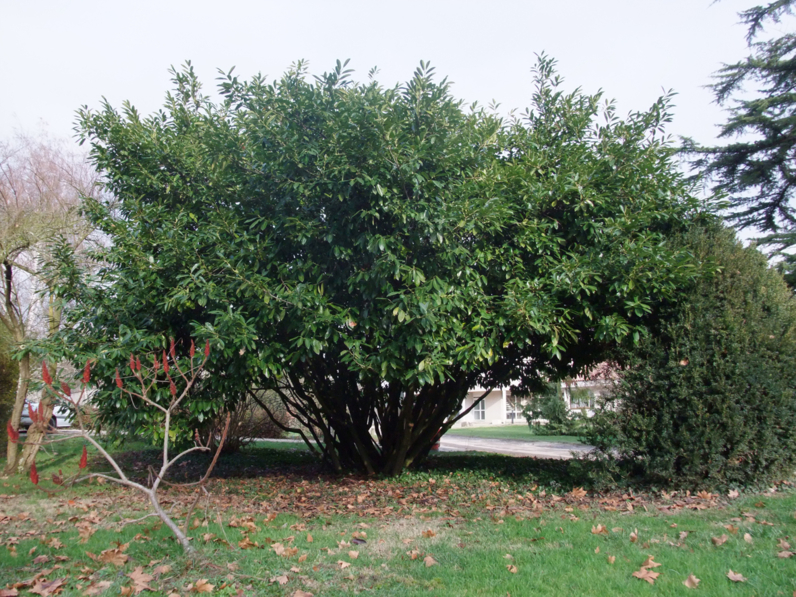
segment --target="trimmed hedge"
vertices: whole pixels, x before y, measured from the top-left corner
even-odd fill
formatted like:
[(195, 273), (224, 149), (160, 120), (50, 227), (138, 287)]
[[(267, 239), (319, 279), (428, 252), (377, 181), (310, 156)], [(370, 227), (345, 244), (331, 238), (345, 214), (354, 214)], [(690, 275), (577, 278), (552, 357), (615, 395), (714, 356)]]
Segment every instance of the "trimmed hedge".
[(754, 248), (743, 248), (729, 229), (694, 232), (685, 241), (705, 264), (712, 262), (719, 270), (701, 280), (675, 305), (663, 314), (657, 331), (634, 348), (616, 355), (624, 372), (606, 406), (595, 418), (590, 440), (604, 453), (614, 455), (633, 473), (653, 483), (689, 487), (705, 486), (722, 487), (755, 484), (792, 475), (796, 466), (796, 300), (778, 272), (768, 266), (766, 258)]

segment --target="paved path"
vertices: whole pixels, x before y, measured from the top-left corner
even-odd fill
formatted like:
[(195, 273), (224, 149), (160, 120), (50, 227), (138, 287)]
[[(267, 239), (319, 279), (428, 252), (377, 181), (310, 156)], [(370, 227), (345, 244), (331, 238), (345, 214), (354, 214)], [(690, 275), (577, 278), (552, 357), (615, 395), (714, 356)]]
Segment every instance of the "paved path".
[(559, 442), (494, 439), (447, 435), (442, 437), (440, 451), (473, 451), (497, 453), (516, 456), (563, 459), (572, 458), (572, 453), (580, 454), (592, 451), (592, 447), (584, 444)]
[[(513, 456), (564, 459), (571, 459), (573, 451), (577, 454), (586, 453), (592, 450), (592, 446), (576, 443), (539, 441), (508, 440), (446, 435), (441, 440), (440, 451), (452, 452), (467, 451), (473, 451), (504, 454)], [(270, 439), (262, 441), (304, 444), (303, 439)]]

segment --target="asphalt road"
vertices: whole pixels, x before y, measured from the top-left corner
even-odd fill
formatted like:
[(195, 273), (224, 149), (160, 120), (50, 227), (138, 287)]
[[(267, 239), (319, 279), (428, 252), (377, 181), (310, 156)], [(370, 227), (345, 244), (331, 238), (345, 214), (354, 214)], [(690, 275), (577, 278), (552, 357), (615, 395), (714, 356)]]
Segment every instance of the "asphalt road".
[(514, 456), (561, 459), (568, 459), (573, 457), (573, 453), (582, 454), (591, 451), (592, 447), (584, 444), (557, 442), (492, 439), (446, 435), (441, 439), (440, 451), (474, 451), (504, 454)]

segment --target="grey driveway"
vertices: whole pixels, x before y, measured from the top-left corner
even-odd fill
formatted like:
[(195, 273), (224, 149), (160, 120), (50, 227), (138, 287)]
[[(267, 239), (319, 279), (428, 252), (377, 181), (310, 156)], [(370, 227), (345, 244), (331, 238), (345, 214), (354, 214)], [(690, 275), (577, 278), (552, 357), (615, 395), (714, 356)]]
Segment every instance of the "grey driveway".
[(572, 458), (573, 454), (582, 454), (593, 450), (592, 446), (576, 443), (492, 439), (446, 435), (441, 439), (440, 451), (474, 451), (495, 453), (516, 456), (563, 459)]

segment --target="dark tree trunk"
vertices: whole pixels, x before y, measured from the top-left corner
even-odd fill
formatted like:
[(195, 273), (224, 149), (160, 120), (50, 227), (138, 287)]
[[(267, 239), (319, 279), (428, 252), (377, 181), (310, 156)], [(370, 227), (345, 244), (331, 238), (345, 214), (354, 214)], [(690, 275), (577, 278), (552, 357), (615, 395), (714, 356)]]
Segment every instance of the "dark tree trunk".
[(420, 465), (427, 457), (438, 436), (452, 425), (470, 386), (475, 380), (463, 373), (453, 381), (418, 387), (409, 387), (376, 379), (364, 381), (338, 363), (320, 358), (303, 366), (300, 375), (288, 374), (278, 391), (288, 410), (307, 429), (319, 431), (312, 433), (324, 458), (335, 470), (356, 470), (369, 474), (397, 475), (406, 468)]

